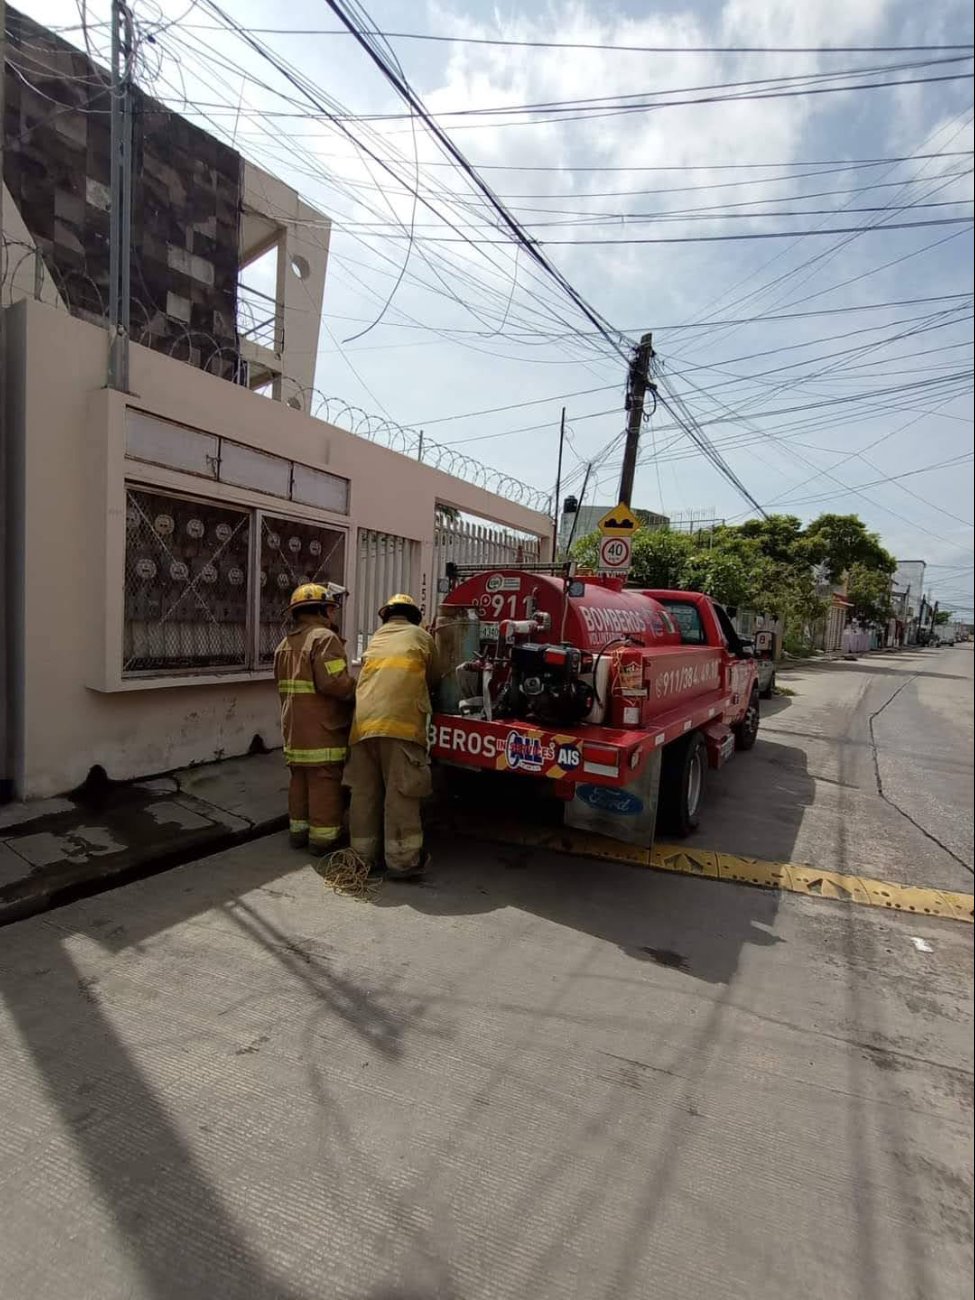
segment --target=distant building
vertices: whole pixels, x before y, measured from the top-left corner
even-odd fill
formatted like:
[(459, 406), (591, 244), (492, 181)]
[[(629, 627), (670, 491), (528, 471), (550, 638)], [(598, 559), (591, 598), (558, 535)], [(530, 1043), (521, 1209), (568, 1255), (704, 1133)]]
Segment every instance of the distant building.
[[(608, 503), (600, 505), (581, 506), (578, 511), (570, 512), (563, 511), (560, 521), (558, 543), (560, 550), (566, 548), (571, 534), (574, 542), (595, 531), (598, 522), (616, 503)], [(647, 529), (667, 529), (671, 522), (668, 517), (651, 511), (634, 508), (633, 512)], [(573, 523), (576, 528), (573, 535)]]

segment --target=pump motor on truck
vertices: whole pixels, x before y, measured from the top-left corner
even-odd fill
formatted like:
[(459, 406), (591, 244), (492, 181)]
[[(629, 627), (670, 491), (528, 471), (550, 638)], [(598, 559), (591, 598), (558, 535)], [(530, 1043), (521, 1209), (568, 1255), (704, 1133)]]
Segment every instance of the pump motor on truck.
[(649, 847), (657, 824), (672, 834), (686, 835), (697, 826), (708, 773), (755, 744), (759, 727), (759, 689), (753, 649), (740, 640), (727, 611), (703, 593), (625, 588), (622, 577), (577, 575), (571, 566), (519, 565), (487, 570), (451, 565), (435, 628), (443, 677), (431, 722), (431, 757), (447, 767), (509, 774), (534, 780), (565, 804), (565, 822)]

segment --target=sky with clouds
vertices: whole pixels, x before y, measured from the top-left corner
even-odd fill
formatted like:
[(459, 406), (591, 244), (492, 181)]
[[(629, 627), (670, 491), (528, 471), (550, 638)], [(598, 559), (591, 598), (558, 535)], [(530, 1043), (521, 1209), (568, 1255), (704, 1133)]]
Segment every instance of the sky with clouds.
[[(631, 341), (652, 330), (662, 391), (676, 396), (762, 506), (811, 518), (822, 511), (857, 512), (901, 559), (926, 558), (934, 596), (972, 611), (972, 64), (955, 51), (879, 51), (880, 46), (971, 44), (971, 6), (954, 0), (708, 0), (489, 4), (481, 0), (370, 0), (369, 13), (380, 31), (528, 42), (657, 47), (653, 52), (389, 39), (403, 75), (549, 259), (603, 318)], [(409, 426), (547, 491), (553, 487), (560, 408), (568, 408), (567, 484), (576, 492), (592, 459), (589, 500), (611, 502), (618, 484), (625, 362), (563, 292), (499, 227), (498, 218), (447, 157), (321, 0), (224, 0), (221, 11), (252, 32), (279, 66), (224, 27), (207, 0), (134, 0), (141, 32), (138, 82), (288, 181), (334, 222), (316, 381), (319, 391)], [(729, 520), (747, 517), (749, 506), (661, 407), (645, 427), (633, 503), (670, 514), (697, 511)], [(69, 0), (22, 0), (18, 7), (51, 26), (77, 25), (79, 6)], [(809, 47), (809, 53), (691, 53), (687, 47)], [(105, 49), (105, 2), (87, 4), (92, 49)], [(895, 80), (903, 85), (834, 91), (832, 86)], [(827, 53), (823, 45), (871, 48)]]

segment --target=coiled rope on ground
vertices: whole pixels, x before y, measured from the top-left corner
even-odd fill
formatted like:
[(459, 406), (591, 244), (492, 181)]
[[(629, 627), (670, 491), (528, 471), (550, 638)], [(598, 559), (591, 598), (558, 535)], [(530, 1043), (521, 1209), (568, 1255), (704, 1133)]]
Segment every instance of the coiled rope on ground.
[(323, 857), (312, 865), (327, 887), (335, 893), (361, 901), (369, 901), (376, 893), (381, 883), (378, 879), (369, 880), (370, 866), (357, 852), (350, 848), (341, 848)]

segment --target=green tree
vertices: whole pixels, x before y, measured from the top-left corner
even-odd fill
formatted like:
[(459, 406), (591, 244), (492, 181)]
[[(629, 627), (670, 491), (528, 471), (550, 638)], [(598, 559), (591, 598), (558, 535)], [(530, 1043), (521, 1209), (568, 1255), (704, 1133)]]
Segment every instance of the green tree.
[(732, 551), (715, 546), (707, 550), (701, 550), (687, 555), (680, 569), (680, 588), (699, 591), (710, 595), (721, 604), (735, 606), (751, 604), (752, 591), (751, 575), (745, 559)]
[(950, 621), (953, 615), (953, 612), (948, 610), (939, 610), (935, 612), (933, 621), (935, 626), (938, 626), (946, 624)]
[(847, 594), (852, 604), (854, 617), (866, 623), (884, 623), (891, 616), (891, 586), (889, 574), (877, 568), (870, 568), (861, 563), (854, 563), (848, 571)]
[(723, 526), (715, 531), (715, 539), (719, 544), (739, 547), (743, 544), (750, 546), (772, 561), (791, 566), (796, 560), (803, 534), (800, 518), (789, 515), (774, 515), (764, 519), (750, 520), (739, 526)]
[(882, 545), (877, 535), (869, 531), (856, 515), (823, 514), (809, 524), (802, 536), (800, 550), (810, 564), (824, 564), (829, 581), (837, 582), (856, 565), (891, 576), (896, 568), (896, 560)]

